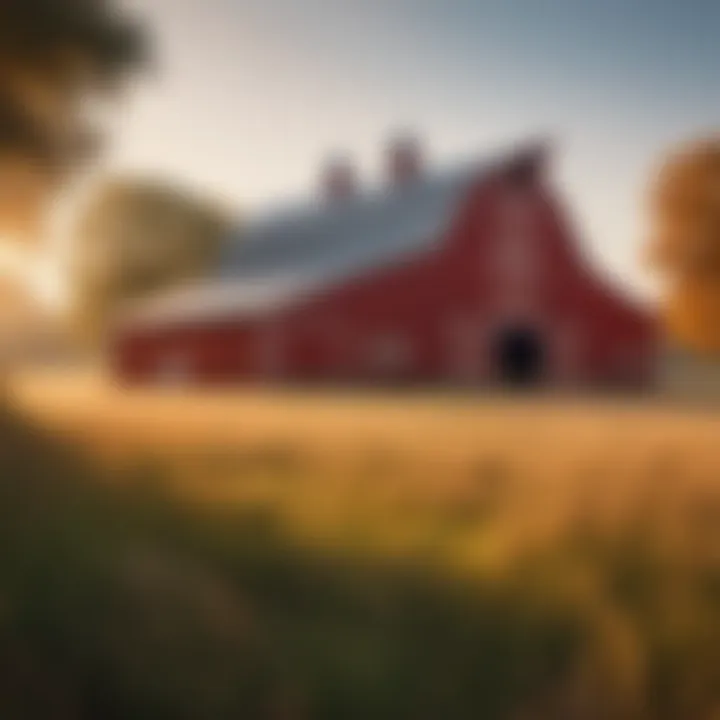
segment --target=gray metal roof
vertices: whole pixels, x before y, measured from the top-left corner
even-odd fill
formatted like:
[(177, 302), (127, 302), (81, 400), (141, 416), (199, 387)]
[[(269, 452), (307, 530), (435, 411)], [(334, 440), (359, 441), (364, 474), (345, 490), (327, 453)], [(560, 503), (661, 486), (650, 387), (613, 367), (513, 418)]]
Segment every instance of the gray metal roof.
[(229, 237), (219, 265), (221, 277), (254, 278), (264, 275), (322, 275), (329, 279), (337, 268), (356, 269), (383, 263), (409, 251), (422, 250), (438, 240), (455, 207), (460, 192), (477, 173), (479, 169), (475, 166), (434, 177), (425, 178), (406, 186), (348, 199), (307, 205), (297, 209), (283, 210), (252, 222), (236, 235)]
[(311, 203), (270, 213), (251, 222), (226, 239), (215, 276), (201, 283), (164, 295), (125, 315), (133, 324), (180, 323), (210, 318), (235, 317), (256, 317), (278, 311), (312, 293), (340, 283), (344, 280), (431, 249), (439, 242), (465, 192), (487, 166), (475, 163), (450, 171), (422, 178), (406, 185), (328, 203)]

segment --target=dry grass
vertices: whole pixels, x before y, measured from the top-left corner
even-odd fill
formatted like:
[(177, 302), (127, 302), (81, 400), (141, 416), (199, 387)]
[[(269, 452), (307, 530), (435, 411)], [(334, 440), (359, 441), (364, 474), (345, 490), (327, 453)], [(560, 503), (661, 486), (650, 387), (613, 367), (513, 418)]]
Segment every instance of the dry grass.
[(573, 523), (591, 524), (634, 523), (664, 502), (679, 513), (678, 502), (710, 505), (720, 477), (720, 414), (696, 408), (664, 405), (648, 400), (609, 401), (548, 398), (487, 398), (436, 393), (395, 394), (344, 392), (218, 390), (213, 393), (121, 391), (92, 376), (72, 383), (35, 378), (15, 385), (17, 402), (42, 424), (112, 463), (130, 462), (171, 468), (171, 487), (195, 501), (262, 505), (277, 514), (306, 518), (313, 534), (330, 525), (330, 532), (371, 521), (382, 511), (387, 522), (373, 524), (373, 535), (398, 534), (420, 514), (422, 527), (442, 518), (453, 528), (474, 530), (474, 515), (507, 513), (497, 531), (510, 535), (510, 527), (535, 534), (551, 533)]
[[(182, 612), (199, 612), (208, 638), (227, 628), (231, 648), (214, 641), (230, 658), (263, 657), (262, 677), (282, 706), (264, 704), (260, 717), (712, 718), (720, 709), (720, 414), (642, 401), (513, 400), (419, 394), (402, 395), (252, 391), (197, 394), (119, 391), (91, 378), (71, 382), (35, 376), (14, 384), (15, 401), (38, 423), (87, 450), (124, 483), (179, 497), (181, 521), (170, 521), (162, 510), (143, 525), (160, 535), (164, 551), (144, 549), (131, 564), (131, 594), (140, 592), (143, 622), (153, 636), (153, 614), (192, 590)], [(237, 709), (238, 697), (223, 697), (223, 682), (211, 688), (216, 707)], [(259, 652), (249, 626), (262, 628)], [(163, 655), (149, 671), (162, 678)]]

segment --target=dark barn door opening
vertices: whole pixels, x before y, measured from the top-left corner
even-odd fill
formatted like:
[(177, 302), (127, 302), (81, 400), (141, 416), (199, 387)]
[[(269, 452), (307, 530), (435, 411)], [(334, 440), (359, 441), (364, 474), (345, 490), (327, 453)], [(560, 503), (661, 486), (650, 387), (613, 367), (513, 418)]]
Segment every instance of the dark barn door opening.
[(517, 387), (529, 387), (539, 384), (542, 379), (544, 368), (544, 355), (542, 343), (537, 333), (527, 328), (513, 328), (499, 333), (496, 349), (496, 365), (501, 383), (508, 386)]

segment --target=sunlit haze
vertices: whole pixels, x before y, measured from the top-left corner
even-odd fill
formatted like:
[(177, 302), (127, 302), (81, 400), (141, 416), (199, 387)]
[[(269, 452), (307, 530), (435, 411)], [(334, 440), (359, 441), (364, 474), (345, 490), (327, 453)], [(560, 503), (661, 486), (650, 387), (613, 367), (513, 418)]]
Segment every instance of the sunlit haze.
[(489, 150), (543, 132), (556, 140), (558, 178), (592, 252), (636, 290), (646, 288), (638, 257), (642, 233), (642, 201), (648, 177), (667, 144), (710, 128), (720, 115), (720, 95), (706, 91), (714, 85), (717, 66), (716, 29), (720, 20), (720, 6), (712, 2), (693, 2), (692, 8), (664, 0), (611, 0), (604, 2), (557, 0), (551, 3), (460, 0), (330, 3), (324, 0), (158, 0), (148, 4), (135, 1), (154, 26), (159, 46), (157, 72), (129, 102), (109, 159), (111, 168), (164, 174), (219, 193), (239, 212), (314, 189), (319, 161), (331, 150), (348, 150), (371, 181), (385, 136), (396, 127), (412, 127), (423, 137), (436, 163)]
[[(698, 0), (689, 7), (666, 0), (555, 1), (541, 5), (533, 1), (470, 0), (370, 2), (354, 0), (332, 3), (322, 0), (153, 0), (126, 0), (148, 19), (157, 46), (155, 67), (124, 101), (102, 172), (130, 172), (165, 177), (217, 195), (241, 216), (265, 205), (314, 191), (319, 165), (329, 152), (343, 151), (354, 157), (367, 184), (376, 178), (383, 142), (396, 128), (410, 128), (422, 138), (432, 161), (441, 165), (458, 157), (482, 156), (499, 147), (542, 134), (555, 140), (556, 175), (589, 251), (633, 292), (644, 293), (651, 289), (638, 259), (643, 235), (645, 189), (664, 149), (679, 140), (711, 129), (720, 115), (720, 95), (706, 91), (715, 84), (718, 57), (715, 32), (720, 22), (720, 4)], [(64, 285), (57, 271), (44, 267), (29, 273), (44, 295), (62, 299)]]
[(533, 720), (720, 720), (720, 0), (0, 0), (0, 552), (0, 720), (82, 719)]

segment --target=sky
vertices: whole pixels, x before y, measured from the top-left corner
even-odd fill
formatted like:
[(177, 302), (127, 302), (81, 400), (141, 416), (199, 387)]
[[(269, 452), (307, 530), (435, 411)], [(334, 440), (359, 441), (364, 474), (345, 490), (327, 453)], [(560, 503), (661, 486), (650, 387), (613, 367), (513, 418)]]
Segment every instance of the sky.
[(640, 295), (648, 291), (647, 277), (638, 260), (643, 239), (645, 195), (648, 181), (669, 145), (720, 127), (720, 2), (712, 0), (294, 0), (126, 0), (146, 18), (157, 46), (153, 70), (135, 87), (123, 105), (104, 170), (167, 177), (214, 196), (245, 216), (268, 204), (315, 191), (320, 164), (329, 153), (343, 151), (353, 156), (366, 183), (377, 182), (384, 141), (396, 129), (410, 129), (422, 138), (432, 162), (443, 165), (461, 157), (482, 156), (502, 146), (540, 135), (551, 138), (556, 148), (553, 175), (589, 253), (603, 267)]

